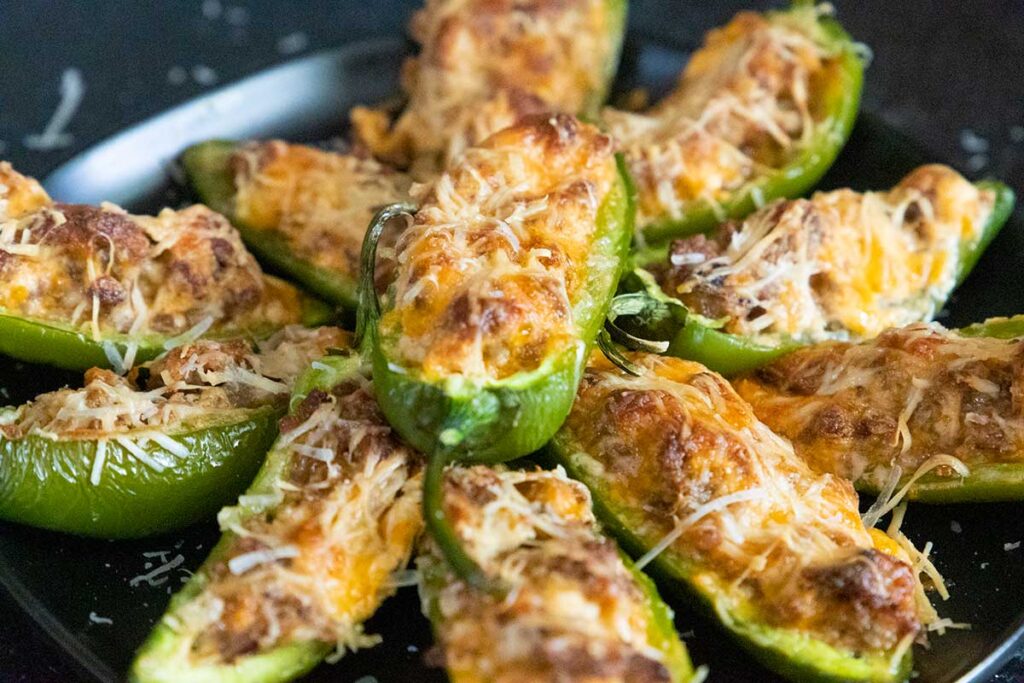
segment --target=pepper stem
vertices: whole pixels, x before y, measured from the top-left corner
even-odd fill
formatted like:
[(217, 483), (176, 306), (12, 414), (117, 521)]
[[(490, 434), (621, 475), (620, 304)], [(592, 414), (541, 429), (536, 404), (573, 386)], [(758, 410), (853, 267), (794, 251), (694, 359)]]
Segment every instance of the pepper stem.
[(489, 577), (474, 559), (469, 556), (448, 517), (443, 505), (444, 491), (444, 473), (447, 466), (451, 461), (451, 451), (445, 448), (442, 452), (434, 454), (429, 460), (424, 478), (424, 516), (427, 528), (449, 566), (458, 577), (475, 589), (492, 593), (501, 592), (500, 584)]
[(375, 272), (377, 247), (386, 226), (391, 219), (404, 214), (414, 214), (417, 209), (414, 205), (406, 203), (396, 203), (384, 207), (377, 212), (368, 226), (362, 245), (360, 259), (360, 274), (358, 288), (358, 308), (354, 344), (355, 348), (360, 348), (370, 329), (380, 316), (380, 306), (375, 287)]

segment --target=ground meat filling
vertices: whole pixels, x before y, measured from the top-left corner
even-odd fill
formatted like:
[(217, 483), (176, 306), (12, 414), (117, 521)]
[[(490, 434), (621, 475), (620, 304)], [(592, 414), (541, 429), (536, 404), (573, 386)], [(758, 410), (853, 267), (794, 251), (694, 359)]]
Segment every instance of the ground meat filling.
[(97, 340), (110, 333), (140, 336), (156, 334), (174, 336), (199, 325), (218, 331), (280, 327), (300, 320), (301, 308), (296, 290), (266, 278), (225, 218), (200, 205), (177, 212), (167, 209), (155, 217), (129, 215), (115, 205), (90, 206), (52, 203), (35, 183), (5, 166), (0, 169), (0, 181), (6, 189), (0, 200), (0, 253), (4, 254), (0, 268), (0, 309), (8, 314), (66, 325), (89, 332)]
[(407, 366), (419, 367), (427, 378), (453, 374), (499, 378), (534, 369), (553, 351), (579, 344), (573, 309), (582, 300), (585, 274), (592, 268), (607, 268), (593, 253), (601, 204), (614, 187), (617, 174), (610, 140), (596, 129), (567, 116), (538, 117), (501, 132), (469, 151), (434, 183), (422, 189), (421, 204), (412, 224), (400, 237), (396, 251), (390, 302), (380, 324), (386, 339), (394, 340), (393, 356)]
[(648, 112), (638, 114), (606, 109), (603, 119), (625, 153), (639, 192), (638, 223), (641, 227), (660, 220), (681, 218), (695, 201), (707, 201), (713, 208), (760, 175), (776, 171), (815, 143), (818, 126), (829, 121), (824, 100), (841, 67), (845, 55), (826, 46), (813, 9), (770, 16), (743, 11), (727, 25), (708, 34), (704, 46), (692, 56), (675, 91)]
[(722, 378), (694, 363), (638, 354), (631, 357), (646, 373), (637, 379), (620, 372), (603, 359), (593, 359), (561, 437), (581, 454), (580, 468), (598, 473), (609, 486), (609, 497), (629, 510), (628, 523), (651, 546), (672, 534), (667, 559), (693, 566), (694, 579), (707, 589), (725, 591), (724, 606), (748, 602), (767, 624), (808, 632), (837, 647), (858, 652), (888, 651), (912, 640), (920, 628), (915, 601), (916, 576), (907, 562), (876, 551), (872, 537), (860, 521), (856, 496), (846, 480), (812, 473), (787, 443), (770, 432)]
[[(797, 453), (818, 471), (831, 472), (852, 480), (865, 479), (879, 488), (897, 465), (907, 477), (939, 453), (952, 456), (968, 466), (1022, 462), (1024, 455), (1024, 341), (962, 337), (935, 324), (919, 324), (887, 331), (873, 341), (860, 344), (833, 343), (799, 350), (737, 382), (737, 389), (771, 428), (792, 441)], [(948, 464), (931, 471), (938, 476), (960, 477)]]
[(232, 158), (236, 189), (234, 216), (239, 223), (250, 229), (276, 231), (285, 237), (288, 247), (297, 257), (353, 278), (358, 278), (360, 248), (366, 228), (376, 211), (389, 204), (408, 200), (409, 180), (407, 176), (377, 162), (356, 154), (331, 152), (275, 140), (248, 144), (240, 148)]
[(603, 0), (473, 0), (467, 2), (431, 0), (412, 18), (412, 36), (421, 46), (420, 53), (405, 64), (401, 84), (409, 99), (405, 109), (392, 126), (388, 111), (356, 108), (352, 116), (356, 137), (378, 157), (404, 167), (412, 164), (415, 175), (424, 176), (441, 169), (471, 146), (529, 114), (552, 111), (576, 114), (588, 107), (595, 94), (603, 91), (608, 66), (619, 42), (613, 3)]
[(512, 587), (505, 600), (471, 588), (452, 576), (433, 545), (419, 560), (427, 605), (436, 604), (436, 626), (442, 658), (453, 680), (486, 672), (489, 681), (591, 680), (606, 683), (656, 683), (671, 681), (661, 652), (648, 643), (649, 616), (645, 596), (624, 564), (614, 543), (597, 533), (587, 489), (558, 472), (514, 472), (477, 467), (449, 470), (445, 486), (445, 508), (470, 553), (491, 576), (499, 577)]
[(260, 505), (258, 513), (230, 507), (219, 516), (223, 528), (234, 535), (224, 554), (208, 570), (208, 584), (181, 616), (181, 627), (194, 634), (190, 651), (194, 659), (231, 664), (240, 657), (289, 643), (312, 641), (338, 646), (338, 652), (373, 645), (378, 639), (363, 633), (362, 623), (395, 588), (390, 576), (404, 567), (421, 526), (420, 501), (422, 458), (399, 441), (377, 408), (371, 383), (358, 375), (328, 390), (313, 390), (281, 424), (282, 435), (269, 458), (286, 451), (288, 459), (267, 504), (241, 498), (241, 505)]
[(948, 167), (932, 165), (919, 167), (887, 193), (860, 193), (844, 190), (815, 194), (812, 198), (774, 202), (741, 221), (727, 222), (710, 235), (700, 235), (672, 242), (667, 261), (651, 268), (663, 290), (701, 315), (720, 321), (725, 332), (746, 336), (771, 344), (787, 338), (805, 342), (872, 338), (888, 327), (931, 319), (957, 283), (963, 251), (972, 249), (981, 237), (995, 200), (992, 191), (979, 189)]
[(34, 435), (58, 439), (100, 439), (180, 428), (185, 423), (233, 411), (274, 405), (282, 407), (299, 372), (333, 347), (347, 345), (347, 334), (336, 328), (307, 329), (296, 326), (287, 328), (256, 347), (246, 340), (217, 341), (203, 340), (177, 347), (160, 358), (135, 369), (126, 377), (98, 368), (87, 370), (82, 389), (64, 389), (39, 396), (32, 402), (0, 414), (0, 434), (7, 439), (18, 439)]

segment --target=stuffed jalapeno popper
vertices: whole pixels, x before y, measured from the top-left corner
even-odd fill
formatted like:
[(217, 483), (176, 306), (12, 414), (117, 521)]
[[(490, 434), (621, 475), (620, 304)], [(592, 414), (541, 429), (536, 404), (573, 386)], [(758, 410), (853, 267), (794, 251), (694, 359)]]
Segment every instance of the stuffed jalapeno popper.
[(568, 479), (562, 471), (512, 471), (478, 466), (450, 468), (446, 475), (444, 504), (471, 556), (508, 589), (500, 596), (469, 585), (451, 572), (441, 551), (431, 541), (417, 562), (425, 613), (431, 620), (450, 680), (454, 683), (487, 682), (494, 683), (576, 681), (591, 683), (689, 682), (695, 676), (688, 655), (673, 626), (671, 610), (661, 601), (652, 583), (597, 528), (588, 491), (582, 484)]
[(278, 141), (240, 143), (212, 140), (187, 149), (181, 161), (192, 186), (204, 202), (230, 219), (247, 245), (257, 257), (321, 297), (354, 313), (356, 306), (360, 248), (368, 223), (382, 206), (408, 200), (409, 177), (361, 155), (334, 152)]
[[(607, 136), (567, 115), (544, 115), (499, 132), (466, 153), (419, 196), (420, 208), (398, 206), (381, 212), (368, 233), (364, 249), (359, 330), (372, 360), (378, 400), (389, 421), (408, 443), (431, 456), (425, 486), (426, 522), (435, 535), (451, 536), (440, 507), (441, 477), (445, 463), (456, 460), (495, 463), (526, 455), (545, 444), (567, 415), (590, 347), (594, 344), (619, 277), (632, 226), (632, 205), (628, 187)], [(385, 221), (405, 212), (413, 216), (395, 249), (382, 307), (375, 292), (375, 246)], [(443, 545), (463, 574), (473, 573), (473, 562), (457, 556), (457, 542)]]
[(216, 341), (202, 340), (181, 346), (123, 376), (96, 367), (86, 372), (84, 387), (47, 393), (22, 406), (0, 409), (0, 518), (45, 528), (104, 538), (134, 537), (170, 531), (211, 515), (249, 484), (277, 433), (277, 420), (285, 414), (289, 395), (296, 377), (331, 347), (348, 345), (347, 334), (335, 328), (308, 329), (292, 325), (255, 347), (247, 340)]
[(848, 138), (858, 111), (864, 65), (858, 49), (837, 22), (809, 3), (788, 10), (761, 14), (743, 11), (725, 26), (709, 33), (702, 48), (693, 54), (674, 91), (646, 113), (605, 110), (604, 121), (622, 149), (638, 187), (638, 242), (651, 243), (706, 230), (728, 218), (739, 218), (777, 197), (797, 197), (808, 191), (827, 170)]
[(406, 61), (401, 83), (408, 102), (393, 125), (387, 111), (356, 108), (352, 116), (357, 140), (382, 159), (403, 167), (412, 165), (414, 174), (421, 178), (442, 169), (466, 149), (494, 133), (515, 123), (521, 116), (542, 111), (593, 115), (604, 98), (617, 66), (624, 29), (627, 0), (429, 0), (411, 21), (411, 33), (421, 49), (419, 55)]
[(264, 275), (229, 223), (221, 216), (200, 205), (177, 211), (166, 209), (154, 217), (132, 215), (109, 203), (98, 207), (53, 203), (36, 181), (16, 173), (9, 164), (0, 162), (0, 352), (24, 360), (83, 370), (93, 366), (130, 368), (134, 360), (150, 359), (176, 343), (202, 335), (224, 338), (239, 336), (264, 337), (289, 324), (324, 322), (329, 312), (321, 303), (310, 300), (290, 285)]
[(218, 519), (225, 534), (206, 561), (171, 602), (167, 611), (137, 654), (129, 678), (136, 683), (236, 681), (251, 683), (293, 680), (334, 652), (339, 657), (347, 650), (374, 645), (377, 639), (363, 632), (363, 623), (395, 589), (391, 574), (405, 567), (422, 524), (420, 501), (422, 458), (396, 438), (377, 408), (372, 383), (362, 371), (358, 354), (326, 356), (300, 378), (293, 396), (291, 413), (281, 421), (281, 434), (253, 484), (236, 506), (223, 509)]
[(664, 342), (668, 354), (696, 360), (726, 375), (752, 369), (799, 345), (828, 340), (860, 340), (873, 338), (887, 328), (932, 319), (1004, 224), (1014, 206), (1013, 192), (995, 181), (972, 184), (947, 166), (930, 165), (917, 168), (889, 191), (859, 193), (848, 190), (816, 193), (809, 199), (774, 202), (740, 222), (728, 222), (710, 234), (673, 241), (666, 256), (638, 255), (638, 263), (654, 276), (658, 286), (632, 295), (641, 314), (621, 321), (632, 335)]
[(598, 515), (630, 552), (641, 556), (637, 566), (652, 566), (665, 587), (677, 587), (695, 598), (748, 650), (770, 668), (795, 680), (902, 681), (910, 672), (910, 646), (920, 631), (918, 600), (925, 600), (915, 572), (889, 537), (862, 524), (853, 488), (839, 477), (815, 474), (796, 456), (788, 442), (772, 433), (722, 377), (695, 363), (647, 354), (628, 355), (641, 376), (631, 376), (595, 354), (584, 378), (573, 411), (549, 447), (554, 458), (591, 489)]
[(817, 471), (833, 473), (853, 481), (859, 490), (885, 494), (892, 506), (901, 498), (937, 502), (965, 502), (1019, 499), (1024, 496), (1024, 396), (1024, 319), (996, 319), (958, 331), (945, 329), (937, 324), (916, 324), (887, 331), (874, 340), (857, 344), (833, 342), (798, 350), (735, 382), (736, 389), (769, 427), (792, 442), (797, 454)]

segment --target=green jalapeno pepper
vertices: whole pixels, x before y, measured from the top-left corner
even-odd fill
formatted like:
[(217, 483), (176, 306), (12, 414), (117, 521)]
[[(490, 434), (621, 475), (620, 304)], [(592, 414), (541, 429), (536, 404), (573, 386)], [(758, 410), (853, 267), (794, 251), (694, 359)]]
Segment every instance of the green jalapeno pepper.
[(293, 327), (258, 348), (238, 338), (223, 343), (203, 341), (181, 346), (155, 362), (138, 367), (126, 378), (95, 368), (86, 373), (84, 387), (45, 393), (23, 406), (0, 408), (0, 518), (49, 529), (102, 538), (137, 537), (177, 529), (212, 513), (248, 485), (277, 433), (277, 420), (286, 413), (289, 388), (302, 365), (319, 357), (336, 342), (347, 342), (347, 335), (336, 329), (301, 330)]
[[(151, 360), (165, 351), (187, 341), (182, 337), (169, 337), (153, 334), (134, 336), (118, 333), (104, 333), (99, 340), (93, 339), (88, 331), (55, 321), (27, 318), (4, 313), (0, 308), (0, 353), (27, 362), (44, 364), (71, 370), (85, 370), (92, 367), (110, 368), (114, 365), (113, 356), (124, 358), (130, 346), (136, 346), (135, 362)], [(335, 314), (327, 305), (300, 292), (301, 324), (311, 327), (323, 325), (331, 321)], [(217, 339), (240, 337), (259, 339), (268, 337), (279, 328), (270, 325), (243, 329), (218, 329), (203, 337)], [(292, 287), (284, 282), (270, 276), (263, 276), (277, 286)]]
[(236, 189), (231, 160), (240, 145), (232, 141), (212, 140), (189, 147), (182, 156), (182, 163), (189, 181), (201, 200), (216, 211), (228, 217), (238, 230), (245, 243), (262, 262), (293, 279), (308, 290), (349, 311), (354, 311), (357, 303), (357, 279), (355, 275), (318, 265), (296, 254), (288, 237), (277, 229), (261, 229), (248, 226), (235, 215), (234, 201)]
[[(741, 412), (720, 403), (741, 400), (734, 395), (714, 398), (713, 415), (698, 411), (691, 419), (690, 405), (712, 400), (702, 387), (718, 385), (704, 369), (693, 370), (696, 381), (687, 384), (687, 392), (674, 393), (672, 375), (658, 375), (657, 363), (635, 353), (632, 358), (645, 365), (634, 382), (611, 370), (592, 365), (587, 372), (594, 375), (592, 386), (599, 387), (606, 373), (614, 383), (596, 404), (580, 396), (573, 413), (540, 456), (547, 464), (563, 466), (570, 476), (586, 484), (592, 493), (594, 510), (603, 527), (632, 557), (643, 557), (644, 569), (663, 589), (694, 605), (733, 636), (741, 646), (765, 666), (794, 681), (865, 681), (890, 683), (905, 680), (911, 670), (910, 639), (916, 631), (911, 630), (890, 650), (863, 650), (829, 642), (812, 630), (773, 624), (747, 590), (704, 555), (707, 548), (678, 547), (678, 535), (663, 533), (666, 520), (678, 530), (704, 516), (693, 502), (681, 509), (673, 494), (678, 480), (686, 487), (677, 493), (679, 497), (711, 495), (714, 504), (717, 488), (688, 478), (700, 473), (712, 482), (757, 479), (757, 483), (741, 485), (761, 488), (761, 479), (800, 477), (799, 471), (776, 472), (770, 462), (752, 466), (747, 458), (761, 459), (757, 451), (739, 455), (744, 448), (732, 443), (720, 430)], [(685, 449), (655, 426), (660, 409), (668, 413), (662, 429), (698, 435)], [(620, 422), (604, 414), (602, 406), (612, 405), (612, 395), (625, 413)], [(577, 431), (588, 429), (587, 421), (601, 420), (600, 436), (593, 440)], [(633, 439), (667, 437), (649, 452)], [(703, 457), (704, 449), (733, 453), (717, 459)], [(742, 547), (742, 532), (726, 531), (730, 542)], [(722, 537), (710, 530), (705, 537), (713, 548)], [(622, 423), (639, 431), (620, 434), (616, 431)], [(658, 471), (659, 467), (682, 470), (671, 474)], [(848, 513), (856, 519), (857, 509), (851, 504)], [(739, 505), (743, 488), (733, 493)], [(770, 483), (761, 490), (775, 490)]]
[(628, 0), (604, 0), (608, 13), (607, 34), (610, 45), (598, 86), (586, 95), (584, 104), (578, 115), (582, 118), (590, 120), (597, 120), (601, 109), (608, 97), (609, 92), (618, 70), (628, 17)]
[[(361, 625), (394, 588), (388, 583), (390, 575), (404, 566), (420, 528), (418, 499), (406, 504), (406, 516), (388, 525), (388, 534), (396, 534), (399, 551), (366, 556), (366, 572), (375, 567), (372, 580), (354, 570), (340, 572), (341, 565), (323, 565), (327, 556), (360, 552), (354, 546), (335, 540), (335, 552), (329, 552), (317, 544), (334, 539), (330, 535), (302, 541), (310, 535), (309, 527), (322, 528), (321, 524), (306, 524), (302, 506), (311, 506), (313, 516), (324, 512), (324, 507), (344, 505), (345, 498), (333, 499), (331, 493), (348, 490), (349, 477), (372, 477), (373, 464), (361, 465), (337, 478), (313, 482), (321, 485), (308, 497), (294, 478), (317, 464), (296, 443), (308, 430), (292, 437), (286, 429), (238, 505), (224, 509), (218, 517), (224, 534), (207, 559), (171, 601), (166, 612), (137, 653), (128, 677), (135, 683), (278, 683), (295, 679), (320, 664), (337, 645), (334, 638), (307, 634), (319, 609), (345, 625), (347, 639), (359, 640)], [(297, 380), (291, 402), (296, 431), (320, 406), (331, 405), (365, 384), (364, 364), (356, 353), (324, 356)], [(244, 639), (253, 623), (224, 622), (252, 607), (254, 619), (267, 618), (261, 610), (276, 611), (275, 601), (280, 601), (284, 616), (292, 615), (290, 625), (268, 645), (257, 644), (224, 655), (216, 635), (222, 629), (237, 628)], [(290, 552), (267, 560), (270, 564), (298, 562), (311, 581), (264, 585), (250, 574), (265, 565), (245, 562), (251, 555), (253, 537), (272, 544), (295, 543)], [(359, 430), (359, 440), (344, 443), (362, 444), (364, 452), (383, 453), (373, 447), (367, 448), (366, 431), (380, 433), (384, 424), (365, 420), (365, 407), (359, 407), (359, 416), (330, 413), (339, 419), (328, 431), (353, 427)], [(313, 590), (298, 616), (289, 592), (310, 584), (340, 584), (338, 604), (321, 604), (322, 594)], [(273, 525), (278, 518), (291, 525), (281, 538), (267, 539), (267, 532), (249, 535), (249, 525)], [(209, 600), (221, 600), (217, 587), (255, 599), (252, 604), (242, 599), (211, 613)], [(409, 478), (396, 497), (415, 496), (416, 457), (402, 461)], [(374, 455), (357, 455), (351, 444), (334, 454), (336, 467), (358, 456), (373, 462)], [(371, 495), (384, 495), (361, 479), (353, 489), (368, 487)], [(384, 463), (385, 477), (398, 474), (393, 466)], [(403, 532), (390, 530), (413, 519)], [(405, 456), (384, 452), (379, 460)], [(343, 582), (351, 575), (354, 582), (347, 591)], [(385, 525), (378, 518), (366, 524)], [(371, 393), (359, 400), (373, 400)], [(340, 507), (334, 514), (345, 517)]]
[(621, 158), (617, 156), (618, 178), (609, 193), (601, 199), (583, 290), (572, 312), (578, 342), (545, 357), (535, 370), (520, 372), (502, 379), (472, 380), (456, 377), (432, 381), (417, 376), (416, 370), (402, 367), (390, 358), (378, 325), (382, 313), (374, 286), (375, 247), (386, 222), (398, 215), (416, 212), (411, 205), (397, 205), (383, 209), (370, 225), (364, 243), (357, 339), (361, 339), (373, 369), (378, 400), (386, 417), (404, 439), (419, 450), (430, 455), (425, 482), (424, 507), (427, 526), (459, 575), (475, 586), (487, 583), (476, 564), (462, 549), (441, 507), (443, 470), (450, 462), (495, 463), (507, 461), (533, 452), (550, 438), (569, 411), (589, 350), (597, 336), (618, 281), (631, 234), (634, 211), (633, 192)]
[[(634, 255), (633, 261), (637, 268), (623, 280), (622, 289), (627, 292), (617, 297), (610, 310), (609, 328), (612, 338), (631, 348), (656, 352), (696, 361), (726, 376), (744, 373), (770, 362), (805, 344), (792, 339), (783, 339), (772, 346), (741, 335), (723, 332), (715, 321), (696, 314), (675, 298), (667, 295), (643, 267), (667, 259), (667, 248), (663, 246), (644, 250)], [(956, 273), (956, 286), (964, 281), (982, 254), (1009, 218), (1015, 202), (1013, 190), (1003, 184), (992, 180), (975, 183), (978, 188), (994, 191), (995, 199), (991, 213), (978, 239), (961, 246)], [(644, 340), (654, 343), (644, 344)]]
[(770, 22), (791, 26), (804, 33), (831, 55), (838, 55), (839, 64), (825, 84), (819, 100), (811, 103), (815, 121), (813, 134), (803, 141), (795, 153), (777, 168), (767, 168), (713, 204), (705, 199), (694, 199), (683, 202), (683, 207), (674, 215), (654, 219), (639, 227), (645, 245), (655, 245), (674, 238), (706, 231), (727, 219), (741, 218), (768, 202), (781, 197), (798, 197), (810, 190), (832, 165), (851, 133), (859, 108), (865, 60), (851, 38), (837, 21), (816, 11), (812, 3), (795, 2), (792, 10), (766, 13)]
[[(1013, 414), (1009, 398), (1017, 388), (1013, 368), (1024, 332), (1024, 315), (1011, 318), (994, 318), (956, 331), (916, 325), (888, 330), (879, 339), (855, 344), (831, 342), (798, 350), (756, 372), (733, 379), (733, 386), (770, 428), (792, 442), (797, 453), (816, 470), (851, 480), (858, 491), (880, 497), (874, 508), (885, 512), (903, 499), (944, 504), (1024, 499), (1024, 464), (1020, 463), (1019, 430), (1004, 421)], [(935, 406), (944, 406), (941, 419), (935, 418)], [(998, 426), (995, 438), (987, 426)]]
[[(913, 483), (907, 491), (906, 498), (916, 502), (940, 504), (982, 502), (1017, 501), (1024, 499), (1024, 463), (975, 463), (969, 466), (970, 473), (965, 476), (940, 476), (930, 472), (923, 475)], [(1006, 318), (994, 318), (959, 329), (955, 333), (967, 337), (985, 337), (999, 339), (1012, 339), (1024, 337), (1024, 316), (1020, 315)], [(858, 490), (870, 494), (879, 494), (881, 487), (874, 481), (858, 480), (855, 484)]]
[[(603, 538), (591, 519), (580, 525), (582, 515), (589, 518), (590, 496), (584, 496), (586, 510), (579, 508), (580, 503), (547, 507), (545, 494), (564, 502), (581, 483), (565, 479), (565, 474), (552, 471), (522, 472), (498, 471), (479, 467), (449, 469), (447, 503), (459, 481), (489, 483), (508, 477), (519, 484), (526, 482), (538, 495), (500, 487), (499, 499), (516, 498), (507, 508), (523, 515), (524, 525), (544, 517), (544, 529), (564, 524), (575, 531), (502, 547), (502, 563), (516, 579), (519, 599), (513, 604), (460, 582), (436, 547), (427, 541), (416, 563), (421, 575), (420, 592), (425, 614), (430, 618), (439, 647), (445, 651), (449, 678), (454, 683), (479, 681), (482, 675), (545, 679), (548, 667), (571, 679), (576, 670), (565, 668), (565, 661), (547, 661), (544, 652), (529, 651), (530, 632), (544, 633), (543, 638), (557, 638), (567, 651), (582, 643), (593, 646), (603, 642), (595, 633), (596, 624), (567, 624), (554, 596), (565, 593), (576, 599), (602, 601), (606, 596), (592, 593), (595, 579), (600, 575), (600, 586), (616, 586), (608, 591), (607, 600), (636, 602), (643, 617), (643, 631), (634, 625), (633, 617), (619, 621), (630, 634), (628, 644), (615, 641), (623, 636), (617, 632), (611, 639), (613, 646), (625, 645), (632, 672), (644, 667), (663, 669), (650, 678), (685, 683), (696, 678), (686, 647), (675, 630), (672, 609), (661, 599), (654, 585), (613, 542)], [(601, 670), (603, 646), (585, 650), (579, 670)], [(458, 526), (473, 525), (464, 537), (479, 538), (480, 527), (473, 524), (484, 516), (477, 511), (461, 519)], [(504, 654), (503, 639), (517, 638), (515, 654)], [(644, 644), (647, 649), (634, 660), (628, 654), (637, 651), (636, 640)], [(509, 559), (521, 552), (529, 571)], [(630, 613), (628, 606), (606, 610), (619, 615)], [(559, 573), (565, 564), (574, 567), (570, 576)], [(545, 597), (530, 601), (524, 593)], [(459, 506), (474, 505), (471, 499), (464, 499)], [(577, 563), (581, 551), (588, 560)], [(624, 654), (618, 651), (614, 657), (621, 662)], [(631, 582), (637, 594), (625, 588)], [(502, 541), (488, 537), (487, 543)], [(586, 597), (576, 598), (576, 590)]]
[[(284, 411), (271, 405), (258, 408), (221, 411), (207, 418), (183, 422), (167, 430), (165, 436), (177, 443), (181, 451), (173, 453), (152, 440), (141, 446), (132, 432), (107, 440), (63, 438), (55, 440), (35, 434), (18, 439), (0, 438), (0, 518), (37, 527), (102, 538), (133, 538), (169, 531), (208, 517), (250, 481), (277, 433), (276, 422)], [(140, 449), (147, 455), (144, 462), (135, 451)], [(132, 441), (131, 450), (123, 445), (124, 440)]]

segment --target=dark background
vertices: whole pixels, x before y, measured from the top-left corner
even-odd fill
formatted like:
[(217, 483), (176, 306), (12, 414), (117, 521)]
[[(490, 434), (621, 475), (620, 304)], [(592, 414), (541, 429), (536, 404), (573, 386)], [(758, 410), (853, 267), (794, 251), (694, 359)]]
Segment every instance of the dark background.
[[(419, 3), (376, 0), (165, 0), (156, 3), (133, 0), (0, 0), (0, 158), (12, 161), (22, 172), (43, 176), (82, 149), (130, 125), (200, 93), (289, 58), (356, 39), (404, 32), (404, 17)], [(923, 0), (834, 0), (841, 20), (854, 37), (870, 45), (875, 59), (867, 74), (864, 105), (968, 174), (999, 176), (1024, 196), (1024, 0), (978, 0), (938, 2)], [(79, 680), (79, 676), (0, 590), (0, 682), (25, 683)], [(702, 0), (633, 0), (630, 25), (648, 35), (694, 44), (707, 28), (724, 22), (738, 9), (772, 5), (756, 1), (708, 3)], [(71, 66), (80, 70), (87, 88), (81, 106), (67, 128), (74, 140), (65, 148), (43, 152), (25, 147), (24, 136), (43, 132), (57, 104), (62, 73)], [(1017, 660), (996, 680), (1024, 682), (1024, 664)], [(1009, 593), (1024, 602), (1019, 586)]]

